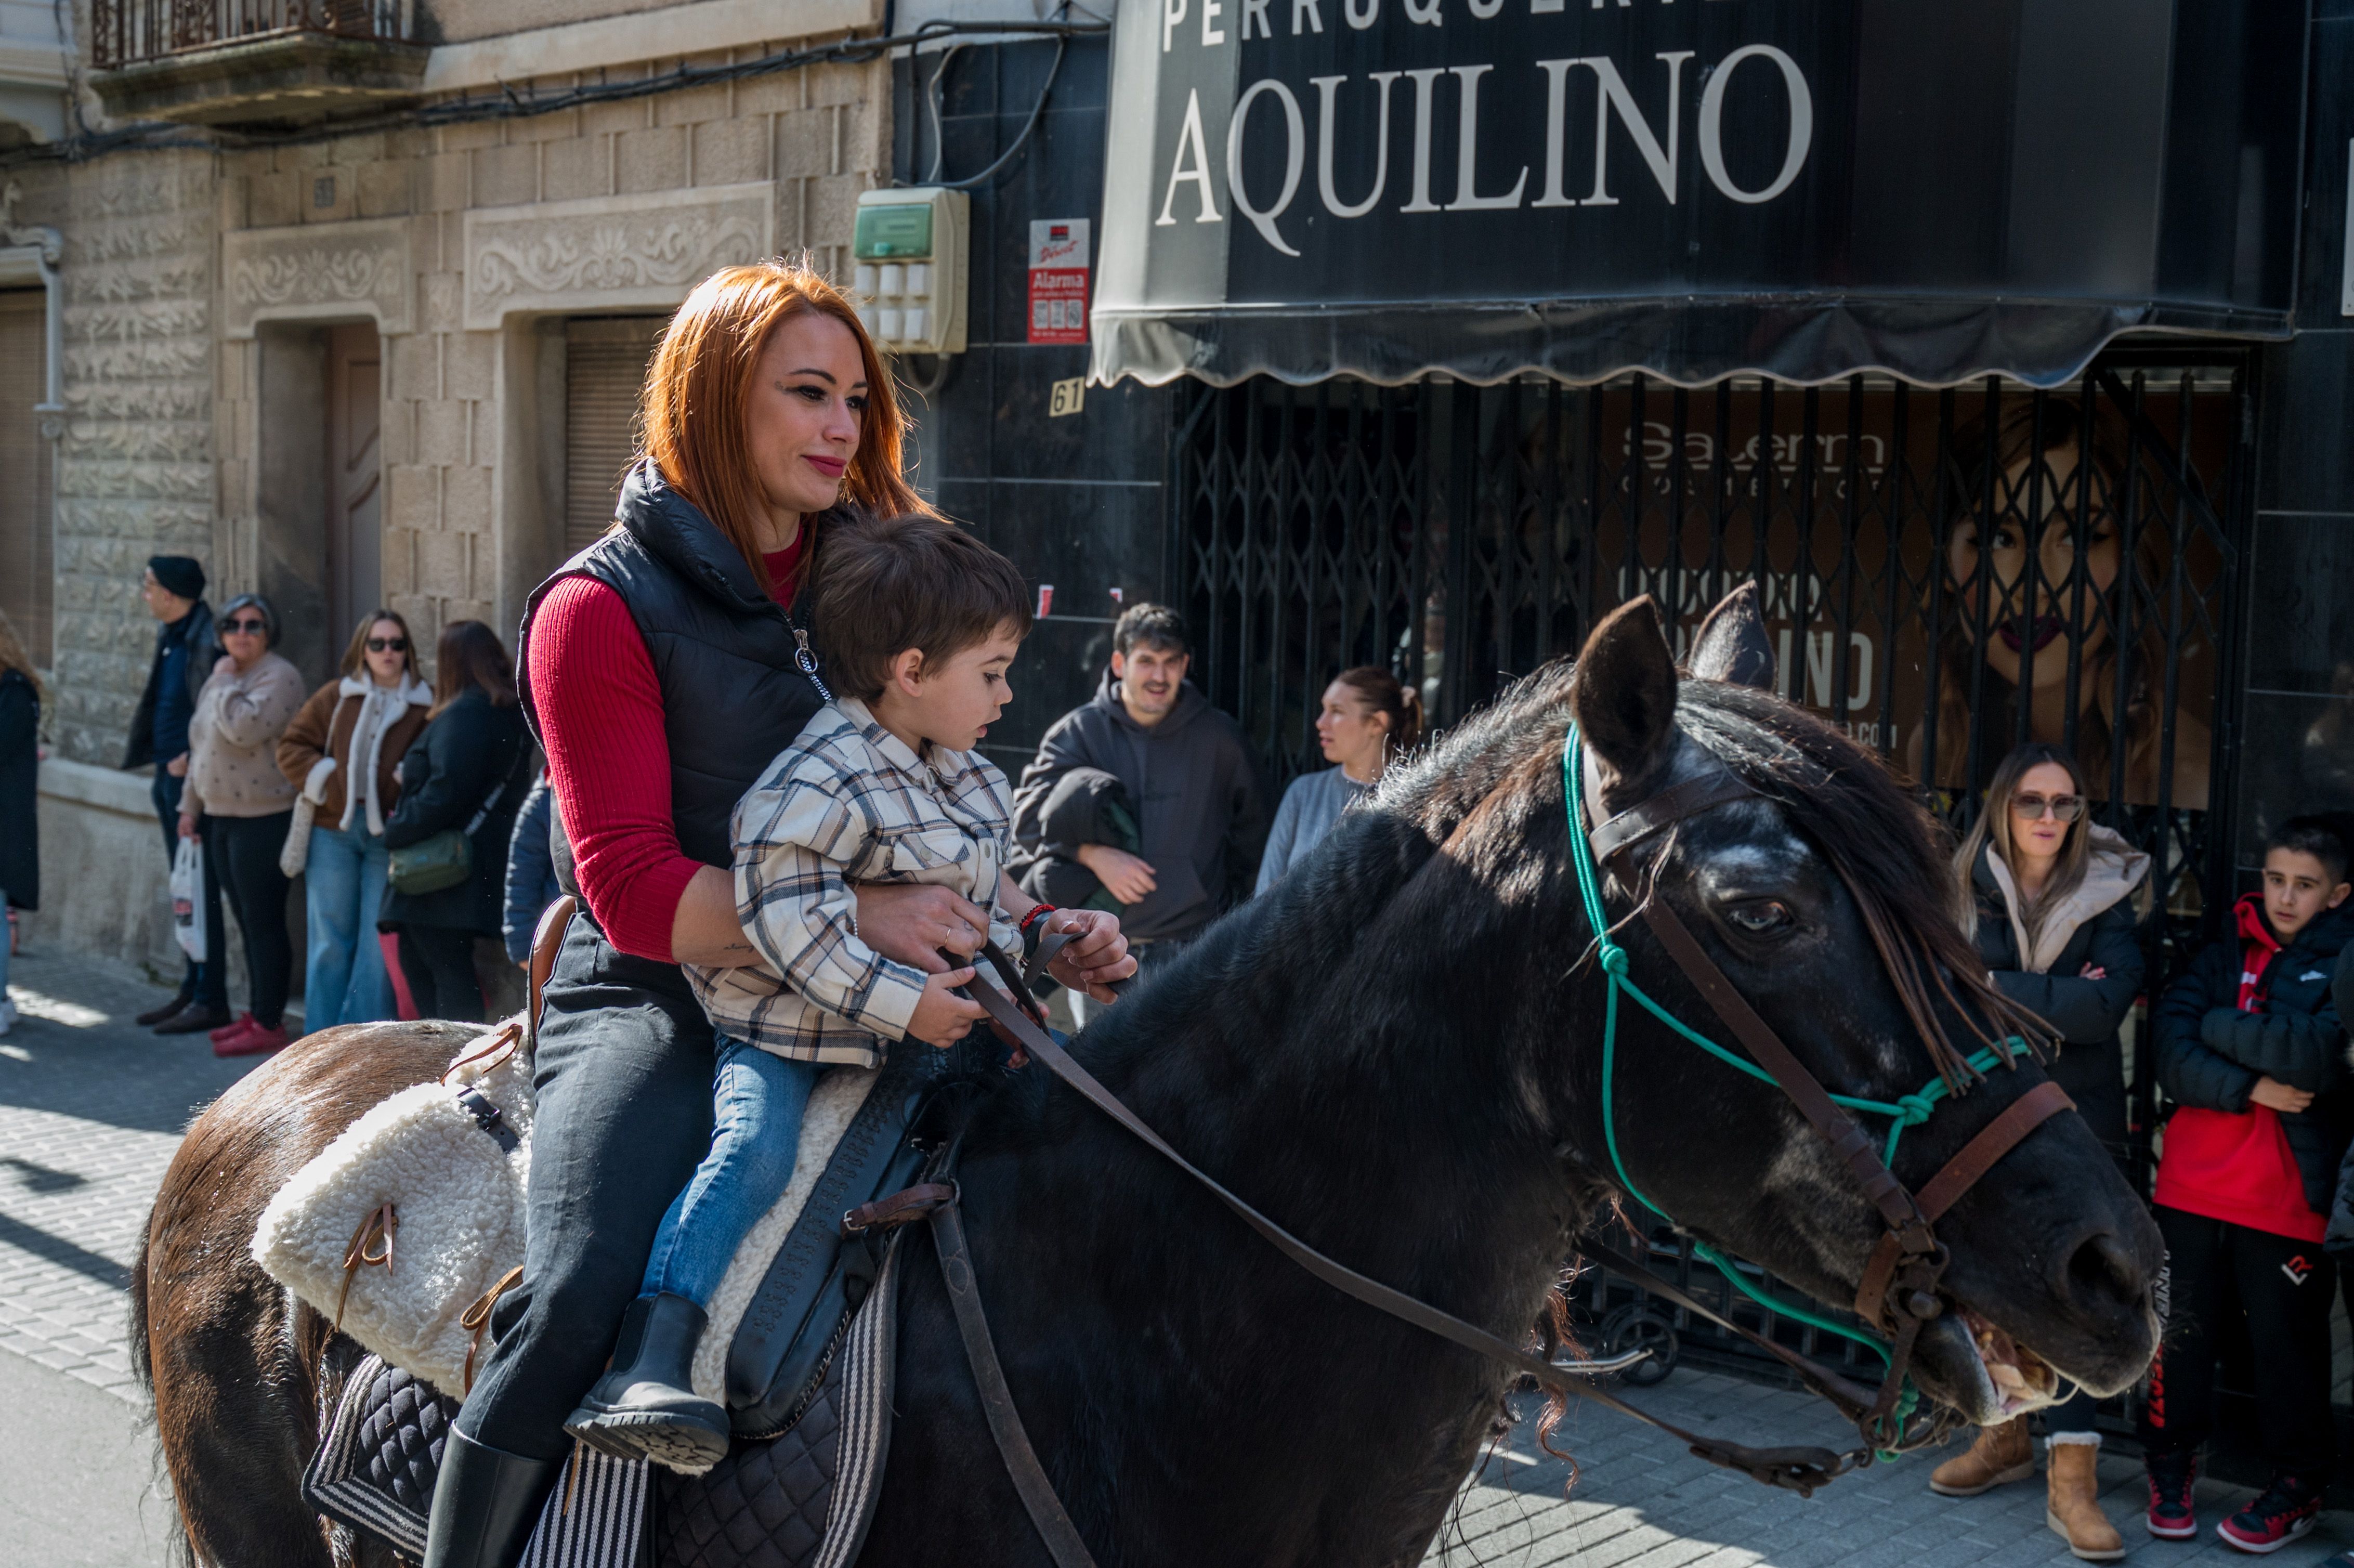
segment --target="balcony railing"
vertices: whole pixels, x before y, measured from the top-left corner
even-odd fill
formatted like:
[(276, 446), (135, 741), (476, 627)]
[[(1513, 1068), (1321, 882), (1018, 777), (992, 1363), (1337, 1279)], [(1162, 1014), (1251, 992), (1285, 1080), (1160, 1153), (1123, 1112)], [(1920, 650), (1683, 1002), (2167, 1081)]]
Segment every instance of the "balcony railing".
[(397, 43), (409, 37), (413, 0), (93, 0), (92, 61), (99, 69), (118, 69), (199, 49), (259, 41), (272, 36), (308, 34), (356, 42)]

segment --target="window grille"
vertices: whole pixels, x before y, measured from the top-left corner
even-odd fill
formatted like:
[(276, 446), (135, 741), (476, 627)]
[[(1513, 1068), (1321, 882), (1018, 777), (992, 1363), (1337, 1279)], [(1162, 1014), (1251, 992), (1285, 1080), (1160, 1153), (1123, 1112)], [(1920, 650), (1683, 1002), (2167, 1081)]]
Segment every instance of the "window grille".
[[(1172, 574), (1201, 648), (1196, 674), (1212, 700), (1239, 718), (1271, 781), (1323, 765), (1312, 731), (1322, 687), (1343, 667), (1382, 663), (1421, 692), (1434, 724), (1450, 723), (1550, 658), (1574, 652), (1599, 615), (1645, 592), (1660, 604), (1681, 653), (1708, 607), (1743, 580), (1759, 585), (1786, 694), (1841, 726), (1903, 771), (1957, 832), (1969, 825), (1995, 763), (2031, 736), (2065, 743), (2092, 772), (2096, 819), (2152, 854), (2160, 916), (2147, 925), (2151, 995), (2215, 928), (2231, 898), (2233, 804), (2243, 559), (2254, 419), (2246, 351), (2150, 348), (2110, 354), (2071, 387), (2044, 393), (1999, 380), (1932, 390), (1868, 375), (1813, 388), (1748, 377), (1693, 389), (1627, 379), (1600, 387), (1253, 383), (1183, 393), (1172, 451)], [(2136, 1065), (2130, 1020), (2126, 1053), (2136, 1174), (2147, 1192), (2157, 1087)], [(1851, 1360), (1840, 1342), (1765, 1315), (1766, 1329), (1833, 1361)], [(1625, 1305), (1632, 1286), (1597, 1274), (1583, 1287), (1596, 1318)], [(1712, 1287), (1663, 1234), (1654, 1261), (1704, 1291)], [(1678, 1325), (1724, 1354), (1703, 1324)]]

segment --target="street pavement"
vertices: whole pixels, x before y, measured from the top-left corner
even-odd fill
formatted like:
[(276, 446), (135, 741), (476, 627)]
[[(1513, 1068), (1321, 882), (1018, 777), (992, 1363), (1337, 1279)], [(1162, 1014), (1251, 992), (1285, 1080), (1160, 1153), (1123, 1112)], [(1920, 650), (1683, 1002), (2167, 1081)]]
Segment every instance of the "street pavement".
[[(164, 995), (125, 969), (37, 951), (17, 956), (9, 991), (23, 1018), (0, 1043), (0, 1568), (143, 1568), (166, 1563), (174, 1516), (125, 1344), (125, 1282), (153, 1194), (189, 1118), (256, 1062), (217, 1062), (203, 1037), (160, 1040), (128, 1021)], [(1936, 1456), (1918, 1456), (1840, 1480), (1810, 1500), (1771, 1490), (1691, 1457), (1672, 1438), (1596, 1407), (1575, 1410), (1553, 1440), (1575, 1458), (1577, 1471), (1543, 1453), (1527, 1421), (1502, 1440), (1460, 1496), (1429, 1561), (1486, 1568), (2019, 1568), (2075, 1562), (2044, 1525), (2041, 1486), (2026, 1482), (1973, 1500), (1937, 1499), (1925, 1485)], [(1755, 1445), (1845, 1445), (1853, 1436), (1808, 1395), (1682, 1369), (1637, 1398), (1667, 1419)], [(2200, 1495), (2208, 1537), (2196, 1544), (2155, 1543), (2140, 1531), (2141, 1485), (2135, 1462), (2111, 1457), (2101, 1465), (2105, 1506), (2124, 1530), (2134, 1563), (2181, 1568), (2249, 1562), (2212, 1540), (2211, 1526), (2249, 1493), (2207, 1483)], [(2317, 1531), (2270, 1560), (2287, 1568), (2307, 1568), (2354, 1544), (2354, 1516), (2327, 1516)]]

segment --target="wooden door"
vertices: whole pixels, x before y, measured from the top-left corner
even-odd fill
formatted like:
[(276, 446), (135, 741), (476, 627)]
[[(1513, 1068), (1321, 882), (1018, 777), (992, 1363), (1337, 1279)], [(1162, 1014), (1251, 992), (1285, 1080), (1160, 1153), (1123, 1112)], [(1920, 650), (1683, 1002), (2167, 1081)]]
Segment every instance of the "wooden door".
[(49, 449), (39, 432), (40, 415), (34, 410), (46, 393), (46, 293), (36, 289), (0, 291), (0, 610), (7, 614), (35, 662), (46, 666), (51, 662), (52, 526)]
[(376, 329), (367, 323), (327, 328), (327, 408), (328, 594), (332, 620), (329, 645), (337, 657), (359, 616), (382, 605), (380, 428), (381, 408), (381, 349)]

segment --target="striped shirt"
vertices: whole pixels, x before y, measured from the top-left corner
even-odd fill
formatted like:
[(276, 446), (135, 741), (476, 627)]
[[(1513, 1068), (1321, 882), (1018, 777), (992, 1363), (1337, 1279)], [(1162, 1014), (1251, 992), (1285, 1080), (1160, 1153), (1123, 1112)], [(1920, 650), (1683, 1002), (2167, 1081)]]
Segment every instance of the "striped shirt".
[(921, 758), (878, 723), (864, 702), (843, 697), (822, 707), (738, 803), (732, 822), (738, 918), (761, 963), (729, 969), (684, 965), (691, 985), (716, 1029), (730, 1037), (796, 1060), (874, 1065), (883, 1058), (885, 1041), (902, 1040), (925, 987), (926, 974), (877, 954), (857, 938), (852, 883), (926, 884), (946, 886), (991, 913), (991, 939), (1008, 951), (1019, 951), (1019, 938), (997, 899), (1012, 812), (1005, 775), (977, 753), (928, 747)]

